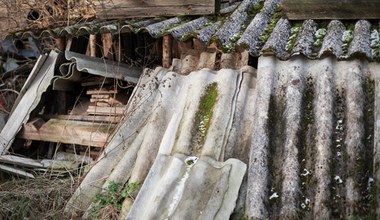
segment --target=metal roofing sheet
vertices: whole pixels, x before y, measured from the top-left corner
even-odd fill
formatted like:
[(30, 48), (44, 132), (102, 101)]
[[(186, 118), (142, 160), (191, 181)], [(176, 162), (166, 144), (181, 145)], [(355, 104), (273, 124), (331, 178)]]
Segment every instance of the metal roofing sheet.
[(200, 17), (181, 17), (148, 19), (144, 20), (128, 19), (122, 22), (118, 21), (94, 21), (86, 23), (80, 23), (72, 26), (56, 28), (36, 33), (30, 31), (15, 33), (16, 37), (25, 37), (32, 36), (36, 38), (44, 37), (73, 36), (109, 32), (116, 34), (128, 31), (136, 32), (147, 31), (152, 37), (160, 37), (170, 33), (176, 40), (185, 40), (189, 37), (195, 37), (208, 44), (212, 42), (218, 43), (219, 47), (226, 51), (238, 48), (247, 48), (252, 55), (258, 56), (269, 48), (275, 46), (272, 51), (278, 58), (285, 60), (294, 55), (301, 54), (313, 59), (322, 57), (326, 54), (332, 53), (339, 59), (345, 59), (355, 56), (363, 56), (370, 60), (378, 61), (380, 48), (379, 37), (379, 21), (352, 20), (343, 22), (338, 20), (326, 21), (288, 21), (284, 19), (280, 19), (281, 15), (280, 0), (244, 0), (237, 6), (233, 5), (223, 10), (221, 15)]

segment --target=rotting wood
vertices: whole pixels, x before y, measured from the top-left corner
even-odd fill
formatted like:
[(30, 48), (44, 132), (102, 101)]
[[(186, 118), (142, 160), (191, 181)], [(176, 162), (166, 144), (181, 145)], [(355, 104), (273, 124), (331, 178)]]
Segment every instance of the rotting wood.
[(110, 134), (115, 127), (115, 125), (89, 122), (75, 121), (63, 120), (55, 119), (51, 119), (45, 123), (37, 130), (33, 125), (26, 124), (22, 129), (16, 137), (31, 140), (43, 141), (52, 142), (56, 142), (70, 144), (76, 144), (88, 146), (100, 147), (104, 147)]
[(171, 65), (172, 53), (172, 49), (173, 37), (170, 35), (165, 35), (164, 37), (163, 35), (163, 40), (162, 47), (163, 45), (162, 63), (164, 64), (162, 64), (164, 68), (169, 68)]
[(380, 15), (378, 7), (379, 7), (379, 0), (348, 0), (344, 1), (328, 0), (282, 0), (281, 5), (282, 11), (286, 18), (290, 20), (322, 19), (379, 19)]
[(190, 15), (198, 15), (213, 14), (219, 11), (218, 4), (219, 0), (189, 0), (185, 2), (184, 1), (172, 0), (148, 1), (124, 0), (115, 0), (111, 1), (98, 1), (95, 6), (96, 12), (97, 17), (109, 19), (112, 18), (137, 17), (144, 17), (167, 16)]

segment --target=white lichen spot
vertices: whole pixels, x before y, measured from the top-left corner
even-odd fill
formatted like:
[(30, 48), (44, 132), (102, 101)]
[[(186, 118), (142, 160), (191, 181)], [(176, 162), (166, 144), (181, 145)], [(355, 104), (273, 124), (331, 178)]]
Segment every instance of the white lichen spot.
[(367, 191), (370, 191), (373, 183), (374, 181), (375, 180), (371, 177), (370, 176), (368, 180)]
[(339, 177), (341, 176), (335, 176), (334, 179), (338, 184), (342, 184), (343, 182), (343, 180)]
[(342, 153), (341, 155), (341, 152), (338, 151), (337, 153), (337, 157), (341, 157)]
[(304, 172), (299, 175), (303, 176), (307, 176), (311, 174), (311, 172), (309, 170), (305, 169), (302, 171)]
[(305, 201), (301, 203), (301, 208), (304, 209), (308, 208), (308, 207), (310, 203), (310, 199), (306, 198), (305, 197)]
[(279, 196), (275, 191), (269, 198), (269, 200), (278, 198)]

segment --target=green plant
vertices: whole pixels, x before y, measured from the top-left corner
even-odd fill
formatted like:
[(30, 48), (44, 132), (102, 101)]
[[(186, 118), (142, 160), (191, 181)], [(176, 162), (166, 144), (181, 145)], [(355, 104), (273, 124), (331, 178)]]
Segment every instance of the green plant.
[(93, 204), (94, 204), (91, 210), (91, 214), (93, 218), (98, 219), (118, 219), (119, 215), (122, 208), (122, 204), (125, 199), (128, 198), (134, 199), (133, 193), (140, 187), (140, 183), (128, 183), (125, 187), (121, 184), (111, 181), (108, 186), (106, 190), (98, 194), (94, 197)]

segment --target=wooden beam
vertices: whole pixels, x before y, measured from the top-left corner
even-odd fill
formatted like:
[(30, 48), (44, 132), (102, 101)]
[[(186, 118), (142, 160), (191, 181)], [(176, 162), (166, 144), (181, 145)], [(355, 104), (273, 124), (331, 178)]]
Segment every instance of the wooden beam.
[(282, 11), (285, 17), (291, 20), (318, 19), (380, 19), (379, 0), (348, 0), (344, 1), (330, 0), (282, 0), (281, 5)]
[(162, 64), (164, 68), (169, 68), (171, 66), (172, 54), (172, 49), (173, 37), (170, 35), (166, 35), (164, 36), (163, 37), (163, 41), (162, 45), (163, 47)]
[(41, 117), (44, 119), (55, 119), (68, 120), (81, 121), (98, 122), (102, 122), (117, 123), (121, 121), (123, 117), (114, 115), (109, 116), (101, 115), (42, 115)]
[(16, 137), (30, 140), (34, 140), (52, 142), (56, 142), (70, 144), (77, 144), (87, 146), (104, 147), (110, 134), (114, 129), (115, 125), (110, 124), (96, 123), (90, 122), (74, 121), (55, 119), (51, 119), (39, 128), (33, 127), (33, 124), (27, 123), (22, 129)]
[(112, 51), (113, 45), (113, 38), (111, 33), (105, 33), (101, 35), (103, 50), (103, 57), (106, 58), (113, 60), (113, 55)]
[(186, 2), (182, 0), (170, 0), (150, 1), (128, 0), (114, 0), (112, 1), (96, 1), (95, 6), (96, 12), (96, 16), (103, 19), (133, 17), (144, 17), (167, 16), (190, 15), (199, 15), (214, 14), (219, 11), (217, 2), (219, 0), (187, 0)]
[(91, 34), (89, 37), (89, 41), (88, 45), (89, 49), (89, 53), (88, 55), (92, 57), (96, 57), (96, 41), (97, 43), (96, 35)]
[(123, 115), (125, 110), (125, 107), (123, 106), (107, 107), (95, 106), (89, 106), (87, 110), (88, 115), (89, 114), (102, 115), (112, 116), (113, 115)]

